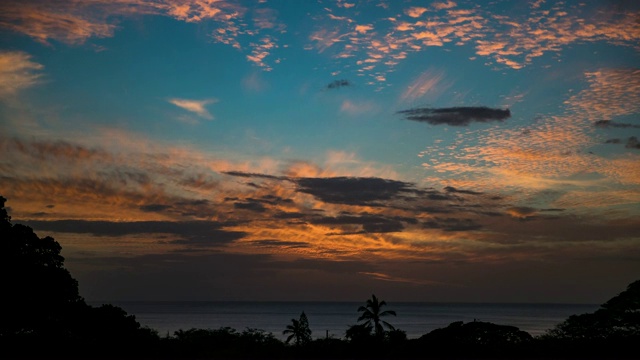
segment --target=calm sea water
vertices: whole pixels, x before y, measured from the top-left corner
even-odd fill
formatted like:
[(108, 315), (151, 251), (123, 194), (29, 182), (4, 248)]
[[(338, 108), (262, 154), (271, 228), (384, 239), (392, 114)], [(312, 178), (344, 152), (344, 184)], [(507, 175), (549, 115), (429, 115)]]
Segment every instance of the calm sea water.
[[(325, 337), (328, 330), (330, 336), (343, 339), (346, 328), (356, 323), (358, 315), (357, 308), (363, 304), (354, 302), (141, 302), (111, 302), (136, 317), (137, 321), (144, 325), (159, 331), (160, 335), (170, 334), (179, 329), (187, 330), (191, 328), (214, 329), (228, 326), (240, 331), (249, 328), (261, 329), (271, 333), (283, 340), (282, 332), (293, 317), (297, 319), (302, 311), (306, 313), (314, 338)], [(390, 303), (387, 309), (396, 311), (398, 316), (385, 319), (398, 328), (406, 331), (409, 338), (417, 338), (437, 328), (442, 328), (455, 321), (467, 322), (475, 320), (515, 326), (535, 336), (542, 334), (571, 315), (596, 311), (599, 305), (569, 304), (496, 304)], [(90, 302), (93, 306), (99, 306), (102, 302)]]

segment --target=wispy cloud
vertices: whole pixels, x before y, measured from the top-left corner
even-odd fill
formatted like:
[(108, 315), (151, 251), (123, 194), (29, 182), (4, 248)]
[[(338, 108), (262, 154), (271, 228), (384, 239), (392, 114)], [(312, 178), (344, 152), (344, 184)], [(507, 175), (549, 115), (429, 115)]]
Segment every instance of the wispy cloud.
[(615, 127), (617, 123), (605, 122), (610, 121), (619, 116), (634, 114), (640, 112), (640, 69), (635, 68), (615, 69), (603, 68), (593, 72), (585, 72), (585, 78), (589, 85), (587, 88), (572, 96), (565, 101), (565, 105), (574, 112), (580, 113), (588, 119), (602, 126), (607, 125)]
[[(622, 46), (635, 47), (640, 38), (640, 26), (636, 20), (637, 13), (630, 11), (616, 11), (614, 7), (603, 5), (584, 6), (572, 3), (559, 3), (552, 6), (532, 4), (531, 9), (522, 6), (523, 11), (507, 15), (497, 14), (492, 7), (459, 6), (453, 1), (433, 2), (429, 7), (406, 7), (396, 15), (373, 22), (357, 13), (346, 11), (342, 8), (325, 9), (330, 12), (327, 17), (319, 16), (315, 19), (319, 22), (317, 29), (309, 38), (319, 53), (329, 52), (336, 60), (345, 63), (344, 67), (356, 67), (358, 75), (365, 75), (369, 79), (364, 84), (377, 86), (377, 90), (383, 89), (382, 83), (387, 82), (388, 74), (412, 52), (422, 52), (431, 47), (442, 47), (468, 45), (474, 47), (477, 56), (486, 58), (485, 64), (495, 69), (507, 68), (518, 70), (530, 65), (536, 59), (547, 53), (559, 53), (566, 47), (574, 43), (602, 41)], [(326, 17), (342, 21), (332, 21), (330, 27), (323, 21)], [(376, 31), (358, 27), (352, 24), (366, 24)]]
[[(209, 1), (189, 0), (181, 2), (173, 2), (161, 3), (155, 6), (169, 15), (178, 19), (188, 22), (199, 22), (208, 19), (216, 19), (227, 20), (240, 14), (244, 13), (244, 9), (227, 1), (217, 1), (213, 2)], [(147, 0), (128, 0), (132, 3), (144, 4), (148, 6), (155, 3)]]
[[(42, 43), (48, 44), (53, 40), (76, 45), (85, 43), (90, 38), (114, 37), (118, 18), (142, 15), (166, 16), (181, 21), (192, 23), (207, 21), (217, 22), (218, 28), (210, 35), (214, 41), (232, 46), (242, 51), (250, 49), (247, 59), (266, 70), (271, 70), (271, 65), (265, 63), (264, 58), (270, 54), (270, 50), (277, 47), (277, 35), (286, 31), (286, 26), (277, 20), (277, 11), (267, 8), (258, 8), (251, 12), (246, 8), (230, 1), (206, 1), (196, 0), (172, 1), (136, 0), (120, 0), (116, 1), (100, 0), (85, 1), (63, 0), (53, 2), (44, 0), (21, 1), (9, 0), (0, 2), (0, 26), (31, 37)], [(255, 28), (249, 28), (246, 17), (252, 14)]]
[(39, 71), (43, 69), (42, 65), (31, 60), (31, 56), (25, 52), (17, 51), (2, 51), (0, 54), (0, 98), (15, 94), (22, 90), (32, 86), (38, 82), (42, 75)]
[(170, 241), (178, 244), (200, 247), (217, 247), (239, 239), (247, 235), (241, 232), (224, 230), (225, 223), (213, 221), (141, 221), (127, 222), (105, 221), (67, 220), (59, 220), (55, 221), (27, 221), (28, 225), (47, 231), (63, 232), (68, 233), (90, 234), (101, 237), (105, 236), (116, 237), (140, 234), (170, 234), (178, 238)]
[(428, 94), (438, 94), (449, 88), (450, 84), (443, 82), (445, 75), (444, 71), (440, 70), (430, 69), (421, 74), (417, 79), (413, 81), (401, 95), (401, 101), (414, 101)]
[[(50, 39), (56, 40), (71, 44), (81, 44), (91, 37), (112, 37), (116, 26), (107, 23), (104, 18), (82, 12), (86, 9), (86, 4), (61, 1), (53, 3), (44, 1), (19, 1), (7, 0), (0, 3), (0, 26), (4, 27), (31, 37), (42, 43), (48, 44)], [(101, 1), (95, 3), (100, 6)]]
[(373, 112), (377, 110), (376, 104), (369, 102), (356, 102), (349, 100), (344, 100), (340, 107), (340, 111), (352, 115), (360, 115), (364, 113), (368, 113)]
[(564, 46), (578, 42), (607, 41), (626, 46), (635, 46), (640, 38), (640, 25), (637, 21), (637, 15), (632, 12), (618, 12), (612, 11), (613, 7), (605, 7), (588, 10), (581, 6), (574, 4), (567, 4), (544, 9), (538, 6), (532, 6), (532, 11), (521, 17), (494, 16), (500, 26), (492, 25), (495, 29), (503, 25), (502, 32), (510, 35), (505, 37), (486, 36), (483, 40), (477, 42), (477, 55), (493, 57), (496, 62), (515, 69), (519, 69), (529, 64), (536, 58), (548, 52), (559, 52)]
[(439, 284), (438, 282), (429, 280), (401, 277), (394, 276), (383, 273), (377, 272), (365, 272), (363, 271), (358, 273), (373, 278), (377, 280), (392, 282), (407, 283), (415, 285), (435, 285)]
[(187, 99), (173, 98), (168, 100), (170, 103), (190, 112), (194, 113), (203, 118), (210, 120), (214, 118), (212, 114), (206, 109), (206, 106), (217, 102), (217, 99), (193, 100)]
[(273, 37), (267, 35), (260, 39), (259, 43), (251, 43), (252, 49), (251, 54), (246, 56), (247, 60), (262, 68), (266, 71), (271, 71), (273, 68), (265, 62), (265, 58), (271, 55), (271, 51), (278, 46)]
[(269, 87), (268, 82), (261, 77), (259, 72), (253, 72), (245, 76), (242, 80), (242, 85), (244, 89), (252, 91), (259, 92), (263, 91)]

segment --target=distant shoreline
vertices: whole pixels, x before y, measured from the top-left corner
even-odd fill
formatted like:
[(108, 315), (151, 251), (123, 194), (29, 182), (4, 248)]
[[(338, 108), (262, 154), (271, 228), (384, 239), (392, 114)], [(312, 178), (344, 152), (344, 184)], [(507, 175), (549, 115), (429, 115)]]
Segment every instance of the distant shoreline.
[[(282, 332), (287, 324), (303, 310), (308, 315), (313, 339), (325, 338), (328, 330), (330, 337), (344, 338), (346, 329), (351, 325), (356, 324), (358, 316), (357, 309), (362, 302), (338, 301), (148, 301), (110, 301), (111, 304), (121, 307), (131, 315), (135, 315), (138, 322), (157, 331), (162, 335), (171, 334), (178, 330), (199, 329), (217, 329), (223, 327), (230, 327), (240, 331), (247, 328), (260, 329), (273, 334), (278, 338), (283, 339)], [(456, 321), (471, 322), (475, 320), (492, 322), (497, 324), (515, 326), (533, 336), (541, 335), (571, 315), (592, 312), (598, 308), (598, 304), (560, 304), (544, 303), (540, 304), (502, 303), (455, 303), (433, 302), (392, 302), (393, 307), (398, 316), (388, 319), (394, 326), (405, 331), (408, 338), (417, 338), (435, 329), (445, 327)], [(99, 301), (88, 301), (89, 305), (98, 306), (103, 303)]]

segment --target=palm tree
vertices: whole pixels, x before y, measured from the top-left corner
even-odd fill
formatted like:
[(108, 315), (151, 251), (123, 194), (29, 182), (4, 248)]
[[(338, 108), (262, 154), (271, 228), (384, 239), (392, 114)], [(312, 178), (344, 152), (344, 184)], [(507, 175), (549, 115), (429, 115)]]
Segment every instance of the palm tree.
[(283, 331), (283, 335), (290, 334), (286, 340), (287, 345), (293, 338), (296, 345), (299, 346), (303, 345), (311, 341), (311, 331), (309, 327), (308, 320), (306, 315), (303, 310), (298, 320), (294, 319), (291, 319), (292, 323), (291, 325), (287, 325), (285, 330)]
[(363, 314), (358, 318), (358, 322), (366, 320), (364, 325), (369, 326), (373, 323), (376, 336), (381, 337), (384, 335), (384, 326), (391, 330), (396, 330), (393, 326), (387, 322), (381, 319), (381, 317), (391, 315), (396, 316), (396, 312), (392, 310), (381, 311), (381, 308), (387, 303), (384, 301), (379, 301), (375, 295), (372, 295), (372, 298), (366, 301), (366, 306), (360, 306), (357, 311)]

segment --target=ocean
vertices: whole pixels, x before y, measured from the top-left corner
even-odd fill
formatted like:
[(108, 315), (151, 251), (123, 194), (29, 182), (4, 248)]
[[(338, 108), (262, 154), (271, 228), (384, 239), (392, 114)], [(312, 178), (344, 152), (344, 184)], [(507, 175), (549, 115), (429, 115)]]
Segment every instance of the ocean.
[[(131, 315), (135, 315), (138, 322), (158, 331), (161, 336), (172, 333), (179, 329), (186, 330), (191, 328), (216, 329), (223, 327), (230, 327), (240, 331), (249, 328), (259, 329), (273, 333), (278, 339), (284, 339), (282, 332), (293, 318), (297, 319), (302, 311), (306, 312), (313, 338), (321, 338), (327, 335), (343, 339), (345, 330), (351, 325), (356, 324), (358, 316), (357, 308), (364, 304), (356, 302), (169, 302), (128, 301), (110, 303), (121, 307)], [(389, 304), (382, 310), (395, 310), (398, 316), (384, 319), (399, 329), (406, 331), (408, 338), (417, 338), (435, 329), (445, 327), (452, 322), (459, 321), (469, 322), (475, 320), (515, 326), (535, 336), (540, 335), (572, 315), (595, 311), (600, 305), (570, 304), (495, 304), (398, 302)], [(94, 306), (100, 306), (102, 302), (88, 302)]]

